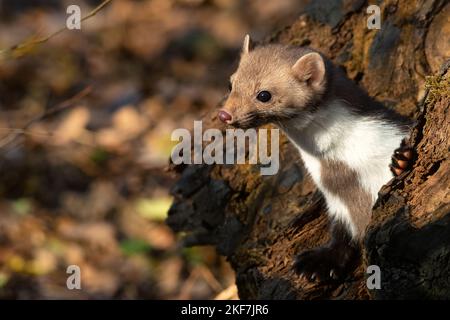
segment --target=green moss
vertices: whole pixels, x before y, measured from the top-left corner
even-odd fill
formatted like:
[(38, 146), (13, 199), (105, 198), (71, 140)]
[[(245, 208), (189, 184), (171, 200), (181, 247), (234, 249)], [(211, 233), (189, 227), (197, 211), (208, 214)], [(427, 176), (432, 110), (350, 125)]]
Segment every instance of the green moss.
[(90, 160), (96, 164), (97, 165), (101, 166), (105, 164), (110, 157), (110, 155), (106, 150), (99, 148), (95, 148), (97, 149), (93, 150), (90, 156)]
[(192, 267), (204, 264), (205, 262), (204, 257), (202, 253), (201, 248), (195, 247), (191, 247), (187, 248), (183, 248), (182, 251), (183, 256), (186, 260)]
[(30, 200), (25, 198), (21, 198), (12, 202), (12, 207), (15, 213), (19, 215), (26, 215), (30, 213), (32, 209), (32, 204)]
[(152, 249), (151, 248), (150, 244), (143, 240), (139, 239), (125, 239), (127, 240), (123, 240), (120, 244), (120, 248), (121, 250), (124, 254), (129, 256), (137, 254), (144, 254), (150, 251)]
[(426, 103), (430, 103), (436, 101), (440, 97), (449, 97), (450, 93), (450, 81), (449, 76), (439, 76), (430, 76), (426, 77), (425, 87), (428, 91), (427, 97), (426, 99)]

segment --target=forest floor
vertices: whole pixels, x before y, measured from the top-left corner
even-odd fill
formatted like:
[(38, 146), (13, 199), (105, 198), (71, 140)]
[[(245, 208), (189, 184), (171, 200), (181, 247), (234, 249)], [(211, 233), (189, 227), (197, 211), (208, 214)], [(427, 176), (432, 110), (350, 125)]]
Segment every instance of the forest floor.
[[(165, 170), (173, 143), (169, 137), (175, 128), (191, 128), (194, 120), (215, 106), (227, 90), (227, 80), (234, 67), (243, 36), (248, 32), (260, 39), (294, 20), (302, 8), (292, 0), (284, 0), (269, 4), (264, 1), (115, 0), (98, 14), (82, 24), (82, 29), (67, 31), (38, 46), (14, 51), (14, 55), (0, 61), (0, 298), (87, 298), (206, 299), (213, 298), (234, 284), (234, 274), (228, 264), (212, 247), (179, 248), (177, 236), (163, 223), (171, 200), (169, 193), (174, 178)], [(65, 25), (67, 3), (53, 0), (40, 0), (31, 4), (9, 1), (0, 3), (0, 48), (8, 48), (35, 35), (47, 35)], [(66, 268), (73, 264), (80, 266), (82, 274), (82, 290), (66, 290)], [(101, 1), (78, 1), (84, 16)]]

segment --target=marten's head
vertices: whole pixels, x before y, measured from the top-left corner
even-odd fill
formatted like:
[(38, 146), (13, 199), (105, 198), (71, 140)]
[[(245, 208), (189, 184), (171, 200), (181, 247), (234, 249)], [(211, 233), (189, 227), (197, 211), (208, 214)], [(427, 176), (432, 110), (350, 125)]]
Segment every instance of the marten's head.
[(230, 78), (230, 92), (218, 114), (220, 120), (235, 127), (246, 128), (255, 127), (272, 122), (279, 122), (297, 117), (304, 118), (306, 123), (317, 102), (324, 93), (326, 84), (326, 74), (325, 61), (319, 53), (307, 48), (298, 48), (279, 45), (270, 45), (252, 48), (250, 37), (246, 35), (243, 45), (240, 62), (237, 70)]

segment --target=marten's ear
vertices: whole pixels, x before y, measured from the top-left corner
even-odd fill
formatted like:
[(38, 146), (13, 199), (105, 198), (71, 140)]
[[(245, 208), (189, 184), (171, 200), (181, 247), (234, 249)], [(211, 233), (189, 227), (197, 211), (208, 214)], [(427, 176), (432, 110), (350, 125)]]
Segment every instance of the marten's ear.
[(244, 41), (242, 47), (242, 55), (249, 53), (253, 48), (253, 45), (250, 36), (247, 34), (244, 39)]
[(320, 54), (315, 52), (311, 52), (300, 57), (296, 62), (292, 68), (294, 75), (301, 81), (305, 81), (315, 89), (321, 89), (321, 88), (325, 82), (325, 66), (324, 61)]

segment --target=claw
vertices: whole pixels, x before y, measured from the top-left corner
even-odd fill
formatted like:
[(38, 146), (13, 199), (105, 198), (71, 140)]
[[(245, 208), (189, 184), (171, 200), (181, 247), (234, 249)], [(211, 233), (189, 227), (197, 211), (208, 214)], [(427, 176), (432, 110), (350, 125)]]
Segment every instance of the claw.
[(403, 153), (404, 156), (409, 160), (411, 160), (413, 157), (413, 153), (411, 149), (409, 149), (404, 152)]
[(338, 277), (335, 270), (333, 269), (331, 269), (330, 272), (330, 278), (334, 280), (337, 280), (338, 278)]
[(403, 170), (398, 168), (396, 168), (392, 165), (390, 165), (390, 169), (392, 173), (396, 176), (399, 176), (402, 172), (403, 174)]

